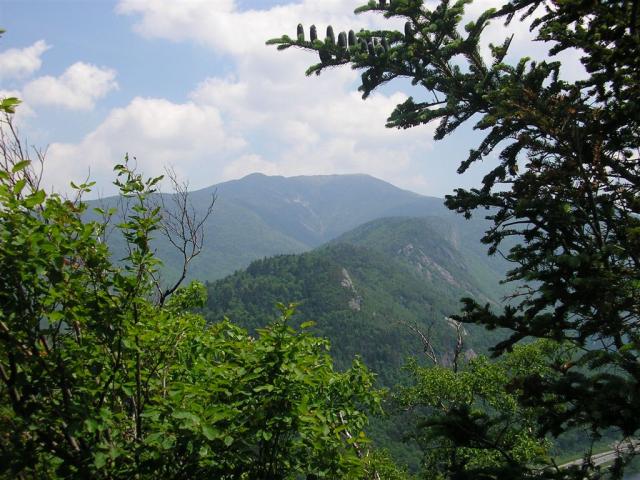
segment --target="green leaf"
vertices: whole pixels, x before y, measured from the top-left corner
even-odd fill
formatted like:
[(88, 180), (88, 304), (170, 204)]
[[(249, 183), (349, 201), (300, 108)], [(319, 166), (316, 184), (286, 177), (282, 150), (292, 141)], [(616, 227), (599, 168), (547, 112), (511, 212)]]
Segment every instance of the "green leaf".
[(35, 206), (40, 204), (45, 200), (46, 196), (44, 190), (38, 190), (28, 197), (25, 201), (25, 203), (28, 208), (32, 208)]
[(11, 114), (15, 113), (15, 107), (19, 105), (21, 102), (18, 98), (14, 97), (7, 97), (9, 98), (5, 98), (0, 101), (0, 110), (4, 111)]
[(14, 186), (13, 189), (14, 194), (19, 195), (22, 191), (26, 185), (26, 179), (23, 178), (23, 179), (18, 180)]
[(29, 160), (22, 160), (14, 165), (11, 170), (11, 173), (16, 173), (21, 171), (28, 167), (31, 163), (31, 161)]
[(171, 416), (176, 419), (183, 420), (188, 420), (187, 424), (190, 423), (194, 425), (199, 425), (200, 423), (200, 419), (198, 416), (191, 412), (187, 411), (175, 411), (177, 412), (173, 412)]
[(101, 469), (104, 467), (109, 459), (109, 455), (107, 453), (101, 452), (96, 452), (94, 456), (94, 464), (96, 468)]
[(220, 431), (215, 428), (208, 425), (203, 425), (202, 430), (203, 434), (207, 439), (211, 441), (214, 440), (220, 436)]
[(266, 385), (262, 385), (254, 388), (253, 391), (257, 393), (263, 391), (271, 392), (275, 389), (274, 385), (268, 384)]
[(92, 419), (86, 419), (85, 422), (86, 429), (91, 433), (98, 431), (99, 427), (99, 423)]

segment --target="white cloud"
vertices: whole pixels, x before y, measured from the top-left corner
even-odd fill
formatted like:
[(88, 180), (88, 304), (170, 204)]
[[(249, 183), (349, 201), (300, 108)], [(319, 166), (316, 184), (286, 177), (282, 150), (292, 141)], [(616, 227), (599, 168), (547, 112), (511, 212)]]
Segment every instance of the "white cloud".
[[(361, 25), (369, 28), (386, 23), (383, 19), (370, 15), (354, 19), (351, 12), (362, 0), (306, 0), (262, 10), (240, 11), (232, 0), (175, 2), (156, 0), (121, 0), (117, 8), (120, 13), (136, 16), (135, 30), (146, 37), (195, 42), (208, 47), (232, 61), (231, 74), (204, 79), (188, 96), (189, 102), (178, 103), (152, 98), (136, 98), (123, 108), (114, 109), (100, 125), (76, 144), (53, 143), (50, 148), (46, 179), (51, 184), (62, 190), (70, 177), (79, 180), (85, 178), (91, 167), (91, 176), (101, 181), (112, 179), (111, 167), (128, 152), (137, 157), (139, 166), (146, 175), (159, 175), (166, 165), (171, 165), (196, 188), (259, 171), (280, 175), (350, 173), (369, 173), (406, 188), (428, 193), (448, 192), (441, 178), (454, 178), (459, 159), (432, 158), (432, 126), (399, 131), (384, 128), (386, 119), (396, 105), (406, 99), (406, 95), (388, 89), (374, 94), (364, 103), (355, 89), (357, 72), (344, 68), (330, 71), (320, 78), (304, 78), (303, 70), (316, 59), (306, 53), (292, 50), (284, 54), (264, 45), (264, 40), (286, 32), (293, 34), (299, 20), (308, 27), (313, 20), (321, 32), (327, 24), (332, 24), (339, 30)], [(75, 64), (59, 78), (43, 77), (25, 86), (25, 96), (32, 103), (57, 103), (70, 108), (90, 108), (96, 100), (116, 86), (114, 72), (83, 64)], [(505, 31), (494, 25), (490, 33), (491, 40), (503, 38)], [(520, 35), (530, 36), (525, 25), (513, 25)], [(483, 0), (477, 10), (493, 5), (497, 0)], [(519, 43), (514, 45), (518, 52), (525, 47)]]
[(214, 172), (221, 171), (229, 158), (245, 146), (245, 142), (241, 137), (226, 130), (218, 110), (212, 106), (198, 105), (191, 102), (179, 104), (162, 99), (137, 97), (125, 107), (112, 110), (103, 123), (76, 144), (54, 143), (49, 147), (45, 169), (45, 183), (59, 191), (66, 191), (70, 180), (77, 181), (83, 180), (89, 176), (101, 185), (109, 185), (113, 177), (112, 169), (115, 164), (121, 162), (126, 152), (135, 157), (141, 172), (147, 177), (162, 174), (166, 166), (174, 166), (177, 174), (191, 179), (191, 184), (197, 188), (209, 185), (207, 179), (212, 177)]
[[(274, 147), (265, 153), (247, 155), (235, 161), (224, 170), (221, 180), (235, 178), (256, 171), (267, 174), (290, 175), (348, 173), (367, 173), (384, 178), (404, 187), (424, 187), (424, 182), (417, 182), (415, 172), (422, 160), (416, 161), (418, 151), (424, 153), (430, 149), (431, 128), (425, 127), (402, 131), (385, 129), (386, 118), (395, 106), (407, 98), (404, 94), (383, 95), (377, 92), (364, 103), (357, 92), (349, 92), (343, 81), (334, 79), (310, 95), (312, 79), (297, 79), (285, 84), (285, 92), (280, 92), (281, 84), (275, 84), (262, 76), (260, 81), (254, 78), (247, 84), (242, 82), (234, 83), (227, 80), (210, 79), (202, 83), (191, 96), (195, 101), (218, 106), (229, 124), (241, 129), (247, 136), (267, 138), (261, 144)], [(274, 99), (280, 102), (274, 105)]]
[(252, 173), (259, 172), (268, 175), (276, 175), (281, 174), (280, 169), (276, 163), (264, 160), (260, 155), (254, 154), (249, 154), (242, 156), (228, 164), (223, 171), (223, 178), (230, 179), (235, 179), (240, 178)]
[[(234, 0), (190, 0), (186, 3), (163, 0), (120, 0), (116, 8), (119, 13), (134, 16), (134, 29), (144, 37), (191, 42), (206, 46), (227, 62), (225, 75), (203, 79), (188, 95), (188, 101), (180, 104), (157, 98), (135, 98), (126, 106), (114, 109), (100, 125), (76, 144), (53, 143), (49, 151), (48, 182), (63, 190), (68, 178), (83, 179), (91, 167), (92, 177), (102, 180), (111, 179), (111, 167), (127, 152), (137, 156), (142, 171), (147, 175), (157, 175), (169, 163), (196, 188), (258, 171), (269, 174), (369, 173), (401, 186), (427, 193), (447, 193), (460, 158), (436, 159), (432, 149), (432, 126), (399, 131), (386, 129), (384, 125), (389, 114), (407, 96), (386, 87), (363, 102), (355, 89), (358, 73), (347, 68), (329, 70), (321, 78), (304, 76), (305, 67), (317, 60), (311, 53), (292, 50), (282, 53), (264, 45), (265, 40), (285, 33), (294, 34), (298, 21), (307, 26), (315, 22), (322, 37), (327, 23), (339, 31), (362, 26), (366, 28), (389, 27), (389, 22), (378, 15), (353, 16), (353, 9), (362, 4), (362, 0), (303, 0), (260, 10), (241, 11)], [(41, 77), (27, 84), (23, 90), (25, 99), (34, 104), (54, 104), (73, 109), (91, 109), (95, 102), (117, 86), (114, 71), (77, 62), (59, 77)], [(513, 44), (514, 54), (545, 53), (539, 45), (532, 49), (527, 25), (514, 23), (511, 28), (520, 40)], [(499, 42), (509, 33), (498, 21), (487, 32), (489, 41)], [(469, 16), (497, 4), (499, 0), (478, 0), (470, 7)]]
[[(209, 47), (223, 58), (231, 59), (235, 68), (231, 76), (206, 79), (192, 92), (190, 98), (196, 104), (218, 108), (226, 125), (253, 141), (254, 148), (227, 166), (222, 173), (222, 180), (257, 170), (269, 174), (370, 173), (402, 186), (440, 194), (448, 191), (457, 167), (461, 158), (443, 160), (432, 156), (432, 126), (402, 131), (385, 129), (384, 125), (393, 108), (407, 97), (386, 88), (363, 102), (355, 90), (358, 73), (347, 68), (330, 70), (320, 78), (305, 78), (303, 73), (307, 66), (318, 60), (311, 54), (291, 49), (282, 54), (264, 44), (265, 40), (287, 33), (293, 36), (300, 21), (308, 31), (310, 24), (315, 23), (322, 38), (327, 24), (333, 25), (336, 32), (353, 28), (402, 28), (378, 15), (353, 16), (353, 12), (364, 0), (302, 0), (264, 9), (241, 11), (233, 0), (192, 0), (178, 4), (164, 0), (119, 0), (118, 13), (134, 16), (134, 29), (145, 38), (160, 38), (177, 42), (186, 41)], [(488, 28), (483, 51), (488, 54), (488, 42), (501, 43), (510, 33), (516, 33), (512, 48), (512, 57), (528, 55), (538, 59), (546, 57), (546, 45), (532, 43), (533, 34), (529, 30), (529, 24), (515, 20), (508, 29), (497, 20)], [(503, 0), (476, 0), (468, 9), (469, 21), (488, 8), (501, 6)], [(568, 72), (579, 72), (574, 56), (567, 55), (572, 64)]]
[[(233, 0), (191, 0), (187, 2), (174, 2), (163, 0), (121, 0), (117, 7), (118, 14), (137, 15), (139, 19), (135, 25), (136, 31), (147, 38), (163, 38), (175, 41), (190, 40), (206, 45), (220, 52), (237, 55), (251, 52), (264, 47), (265, 40), (286, 32), (294, 33), (298, 22), (309, 24), (316, 22), (323, 24), (332, 23), (335, 27), (346, 28), (353, 23), (353, 10), (363, 2), (359, 0), (305, 0), (301, 2), (276, 6), (266, 10), (239, 11)], [(361, 17), (359, 21), (371, 21)]]
[(30, 75), (37, 71), (42, 66), (41, 55), (51, 47), (43, 40), (39, 40), (32, 45), (22, 49), (15, 48), (9, 49), (0, 53), (0, 78), (22, 78)]
[(191, 98), (198, 103), (212, 104), (221, 106), (227, 109), (232, 108), (239, 103), (246, 100), (248, 93), (248, 87), (247, 83), (238, 81), (231, 77), (226, 79), (218, 78), (209, 78), (199, 84), (195, 91), (191, 93)]
[(338, 31), (363, 26), (369, 28), (388, 25), (388, 21), (375, 14), (354, 18), (353, 11), (362, 0), (306, 0), (261, 10), (240, 11), (232, 0), (215, 1), (197, 0), (177, 4), (160, 0), (121, 0), (116, 10), (122, 14), (135, 15), (135, 31), (146, 37), (198, 43), (234, 60), (235, 72), (223, 78), (207, 78), (189, 96), (194, 103), (218, 108), (227, 126), (253, 140), (254, 147), (226, 166), (211, 182), (234, 178), (256, 171), (271, 174), (369, 173), (403, 185), (416, 182), (414, 154), (419, 148), (423, 153), (430, 145), (430, 135), (426, 128), (400, 132), (385, 129), (385, 122), (395, 105), (407, 97), (401, 94), (375, 94), (364, 103), (354, 87), (358, 73), (347, 68), (330, 71), (321, 78), (305, 78), (304, 69), (318, 59), (308, 53), (290, 50), (284, 54), (264, 45), (266, 40), (285, 33), (294, 34), (298, 23), (304, 23), (307, 31), (314, 22), (321, 34), (329, 23)]
[(94, 65), (81, 62), (76, 62), (68, 68), (59, 77), (47, 76), (40, 77), (26, 84), (23, 89), (23, 93), (27, 101), (34, 105), (51, 105), (58, 106), (72, 110), (91, 110), (97, 100), (102, 98), (111, 91), (118, 88), (115, 71), (111, 69), (98, 67)]

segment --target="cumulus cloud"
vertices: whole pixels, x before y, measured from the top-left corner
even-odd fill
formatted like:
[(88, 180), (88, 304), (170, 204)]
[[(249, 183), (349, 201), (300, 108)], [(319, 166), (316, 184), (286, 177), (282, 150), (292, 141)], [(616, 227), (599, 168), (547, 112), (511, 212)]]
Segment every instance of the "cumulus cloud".
[(240, 178), (255, 172), (260, 172), (269, 175), (277, 175), (282, 174), (281, 170), (278, 165), (274, 162), (267, 161), (257, 154), (246, 154), (232, 161), (223, 168), (223, 178), (235, 179)]
[[(249, 54), (267, 56), (264, 46), (265, 40), (285, 33), (294, 34), (296, 25), (300, 22), (308, 27), (312, 23), (317, 24), (322, 34), (324, 25), (332, 24), (338, 31), (353, 28), (395, 28), (402, 29), (400, 24), (377, 15), (366, 14), (355, 18), (352, 10), (366, 2), (362, 0), (305, 0), (278, 5), (268, 9), (241, 11), (233, 0), (193, 0), (183, 3), (168, 2), (164, 0), (120, 0), (116, 9), (121, 14), (136, 16), (135, 30), (146, 38), (161, 38), (173, 41), (192, 41), (209, 47), (218, 52), (236, 57)], [(548, 45), (534, 42), (535, 32), (530, 31), (531, 17), (523, 22), (516, 17), (507, 27), (499, 20), (491, 22), (483, 37), (483, 53), (489, 57), (489, 43), (500, 44), (513, 33), (510, 59), (528, 56), (537, 59), (547, 58)], [(491, 8), (500, 8), (504, 0), (476, 0), (467, 6), (462, 25), (477, 18), (483, 12)], [(578, 59), (576, 54), (564, 56), (563, 60), (572, 61)], [(427, 5), (435, 7), (437, 3), (430, 0)]]
[(43, 40), (39, 40), (30, 46), (22, 49), (14, 48), (0, 52), (0, 79), (5, 78), (22, 78), (30, 75), (39, 70), (42, 64), (41, 55), (51, 47)]
[[(91, 168), (92, 178), (111, 179), (111, 167), (127, 152), (137, 156), (140, 168), (148, 175), (160, 174), (165, 165), (171, 165), (196, 188), (255, 172), (284, 175), (346, 173), (369, 173), (401, 186), (426, 193), (442, 194), (448, 191), (460, 158), (437, 158), (432, 147), (432, 126), (400, 131), (385, 129), (385, 121), (395, 106), (406, 99), (406, 95), (387, 86), (364, 102), (355, 90), (358, 73), (347, 68), (330, 70), (320, 78), (304, 76), (305, 67), (317, 60), (307, 52), (288, 50), (285, 55), (264, 44), (265, 40), (285, 33), (294, 34), (298, 21), (308, 27), (314, 22), (321, 33), (329, 23), (338, 31), (353, 28), (389, 28), (389, 22), (378, 15), (353, 16), (353, 9), (362, 4), (364, 0), (300, 0), (261, 9), (241, 10), (234, 0), (174, 2), (166, 0), (120, 0), (115, 11), (134, 17), (134, 28), (141, 36), (204, 45), (228, 63), (225, 75), (205, 78), (187, 94), (188, 101), (176, 103), (156, 98), (135, 98), (126, 106), (112, 110), (104, 121), (77, 143), (54, 143), (49, 150), (48, 182), (63, 189), (69, 177), (82, 180)], [(28, 83), (23, 89), (25, 98), (32, 104), (53, 104), (74, 109), (90, 109), (98, 99), (117, 87), (114, 71), (77, 62), (59, 77), (42, 77)], [(510, 32), (517, 33), (512, 55), (545, 56), (545, 46), (532, 46), (528, 24), (514, 22), (508, 31), (497, 21), (487, 32), (489, 41), (500, 43)], [(487, 8), (498, 6), (500, 0), (476, 0), (469, 9), (469, 20)]]
[(402, 131), (390, 130), (384, 126), (388, 115), (396, 105), (407, 98), (403, 93), (388, 94), (375, 93), (364, 103), (358, 93), (351, 91), (340, 81), (319, 82), (314, 90), (300, 78), (285, 84), (286, 90), (280, 91), (283, 83), (273, 83), (267, 78), (233, 82), (214, 78), (201, 83), (191, 96), (193, 100), (205, 105), (215, 105), (220, 109), (228, 123), (253, 138), (267, 137), (262, 143), (264, 151), (247, 155), (235, 161), (224, 170), (221, 179), (231, 179), (257, 171), (267, 174), (290, 175), (348, 173), (367, 173), (387, 179), (399, 185), (419, 187), (424, 192), (425, 182), (418, 182), (415, 172), (422, 160), (416, 160), (418, 151), (424, 153), (430, 149), (431, 128), (425, 127)]
[(76, 62), (68, 68), (59, 77), (47, 76), (39, 77), (26, 84), (23, 89), (23, 94), (29, 103), (35, 105), (47, 105), (58, 106), (72, 110), (91, 110), (94, 106), (96, 101), (102, 98), (111, 91), (118, 88), (115, 71), (111, 69), (98, 67), (94, 65), (81, 62)]
[[(340, 28), (346, 28), (353, 23), (353, 10), (363, 2), (359, 0), (305, 0), (301, 2), (280, 5), (264, 10), (240, 11), (233, 0), (192, 0), (188, 2), (169, 2), (165, 0), (121, 0), (116, 8), (119, 13), (139, 16), (134, 28), (142, 35), (151, 38), (163, 38), (175, 41), (190, 40), (206, 45), (218, 51), (236, 55), (249, 53), (263, 48), (266, 39), (279, 35), (286, 31), (294, 32), (299, 21), (308, 24), (313, 22), (330, 23)], [(359, 20), (371, 21), (363, 17)]]
[[(282, 54), (264, 44), (265, 40), (286, 32), (293, 34), (299, 20), (308, 27), (314, 21), (321, 31), (328, 24), (334, 25), (338, 31), (356, 26), (371, 28), (389, 25), (375, 14), (353, 19), (352, 11), (362, 0), (306, 0), (261, 10), (240, 11), (233, 0), (174, 2), (159, 0), (121, 0), (117, 7), (119, 13), (135, 16), (135, 29), (144, 37), (196, 42), (231, 60), (231, 74), (203, 79), (189, 94), (186, 103), (174, 103), (163, 99), (137, 98), (123, 108), (114, 109), (102, 124), (77, 144), (53, 144), (49, 150), (48, 182), (59, 187), (70, 177), (84, 178), (91, 166), (93, 178), (111, 178), (111, 168), (127, 151), (137, 156), (140, 168), (148, 175), (158, 175), (166, 165), (171, 165), (196, 188), (256, 172), (283, 175), (349, 173), (368, 173), (416, 191), (439, 194), (447, 192), (460, 159), (434, 158), (432, 144), (432, 126), (400, 131), (385, 129), (385, 121), (395, 106), (406, 99), (406, 94), (386, 88), (363, 102), (355, 88), (358, 73), (348, 69), (335, 69), (318, 78), (306, 78), (302, 71), (316, 59), (306, 53), (292, 50)], [(102, 75), (101, 88), (85, 89), (81, 95), (72, 87), (56, 90), (52, 85), (73, 85), (63, 76), (34, 83), (48, 95), (38, 94), (76, 108), (89, 105), (115, 86), (114, 76)], [(527, 24), (514, 24), (512, 28), (523, 40), (514, 44), (514, 54), (527, 53), (530, 37)], [(496, 24), (489, 33), (490, 41), (499, 41), (508, 33)], [(494, 5), (498, 0), (480, 0), (475, 8), (479, 11)], [(35, 97), (38, 88), (25, 89)]]
[[(304, 0), (286, 3), (263, 9), (241, 10), (233, 0), (194, 0), (178, 4), (161, 0), (120, 0), (116, 11), (134, 17), (134, 29), (145, 38), (160, 38), (176, 42), (187, 41), (206, 46), (225, 58), (231, 59), (235, 67), (233, 75), (204, 80), (189, 96), (197, 105), (208, 105), (218, 109), (227, 125), (252, 140), (253, 147), (222, 170), (222, 180), (257, 170), (269, 174), (299, 174), (367, 172), (402, 186), (440, 194), (449, 190), (438, 176), (447, 168), (449, 181), (455, 174), (459, 159), (452, 160), (448, 167), (443, 167), (442, 159), (431, 157), (432, 126), (404, 131), (390, 131), (384, 127), (387, 116), (406, 96), (386, 88), (363, 102), (355, 90), (357, 72), (344, 68), (325, 73), (321, 79), (304, 77), (302, 72), (317, 59), (305, 52), (288, 50), (286, 55), (264, 45), (265, 40), (286, 33), (293, 35), (299, 21), (308, 28), (314, 22), (321, 33), (329, 23), (338, 31), (353, 28), (402, 28), (378, 15), (365, 15), (354, 18), (353, 11), (364, 0)], [(530, 23), (514, 21), (507, 29), (501, 22), (494, 22), (487, 31), (483, 52), (488, 56), (488, 42), (501, 43), (510, 34), (515, 33), (511, 57), (530, 56), (537, 59), (546, 58), (547, 46), (532, 43), (534, 34), (529, 31)], [(501, 6), (501, 0), (477, 0), (468, 7), (467, 20), (475, 19), (485, 9)], [(576, 56), (569, 54), (564, 59), (571, 64), (567, 71), (573, 74), (580, 71)]]
[(360, 27), (374, 28), (388, 24), (381, 16), (370, 15), (354, 19), (353, 10), (361, 4), (361, 0), (308, 0), (280, 5), (268, 9), (241, 11), (233, 1), (212, 2), (195, 0), (179, 6), (160, 0), (121, 0), (116, 10), (122, 14), (135, 15), (135, 31), (148, 38), (160, 38), (176, 41), (194, 41), (234, 60), (235, 68), (234, 75), (204, 79), (189, 96), (194, 103), (218, 108), (228, 126), (253, 140), (254, 147), (226, 167), (215, 180), (225, 180), (257, 171), (269, 174), (370, 173), (403, 184), (415, 181), (416, 174), (408, 171), (414, 166), (412, 154), (418, 148), (429, 148), (429, 135), (423, 128), (405, 132), (390, 132), (384, 126), (387, 117), (395, 105), (407, 97), (401, 94), (376, 94), (365, 103), (354, 90), (357, 73), (348, 69), (337, 69), (320, 78), (304, 78), (304, 68), (317, 59), (303, 52), (289, 51), (284, 55), (265, 45), (265, 40), (286, 32), (293, 34), (299, 21), (308, 27), (314, 22), (322, 32), (329, 23), (339, 30)]
[(126, 107), (113, 109), (105, 120), (79, 143), (55, 143), (49, 146), (44, 175), (46, 184), (59, 191), (66, 191), (69, 180), (80, 181), (89, 176), (101, 185), (108, 185), (112, 175), (112, 169), (115, 164), (122, 161), (126, 152), (135, 157), (137, 165), (146, 176), (153, 176), (162, 174), (166, 166), (173, 166), (179, 175), (194, 179), (191, 183), (197, 186), (206, 186), (197, 179), (211, 177), (212, 173), (223, 169), (224, 162), (229, 160), (229, 156), (245, 147), (245, 141), (239, 136), (226, 130), (218, 110), (212, 106), (198, 105), (191, 102), (175, 103), (162, 99), (136, 97)]

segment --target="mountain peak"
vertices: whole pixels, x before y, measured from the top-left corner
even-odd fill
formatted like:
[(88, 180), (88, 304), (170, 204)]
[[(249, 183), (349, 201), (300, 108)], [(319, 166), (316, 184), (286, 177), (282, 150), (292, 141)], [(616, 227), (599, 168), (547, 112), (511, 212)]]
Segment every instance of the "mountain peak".
[(374, 187), (400, 191), (416, 197), (424, 197), (424, 196), (408, 190), (402, 189), (386, 181), (365, 173), (331, 174), (307, 175), (281, 176), (283, 175), (268, 175), (261, 172), (254, 172), (240, 178), (227, 181), (206, 188), (203, 190), (222, 190), (234, 186), (236, 187), (249, 184), (253, 186), (257, 183), (261, 185), (269, 185), (273, 187), (302, 188), (316, 187), (333, 185), (341, 188), (347, 185), (347, 189), (351, 185), (361, 188), (366, 187)]
[(262, 173), (254, 173), (240, 179), (219, 184), (216, 188), (220, 200), (239, 204), (255, 213), (268, 224), (299, 242), (314, 247), (331, 239), (365, 222), (384, 216), (438, 214), (446, 213), (441, 199), (424, 196), (398, 188), (389, 183), (366, 174), (304, 175), (290, 177), (268, 176)]
[[(296, 253), (314, 248), (362, 224), (382, 217), (435, 215), (449, 217), (453, 215), (443, 205), (442, 199), (424, 196), (398, 188), (384, 181), (365, 174), (332, 175), (270, 176), (263, 173), (253, 173), (242, 178), (218, 184), (206, 189), (192, 192), (190, 199), (196, 212), (205, 211), (214, 192), (217, 198), (212, 215), (204, 225), (205, 246), (203, 252), (191, 265), (191, 276), (205, 280), (221, 277), (249, 264), (253, 259), (284, 253)], [(174, 269), (171, 256), (167, 269)], [(169, 245), (163, 245), (165, 251), (170, 252)]]
[(260, 178), (267, 177), (269, 176), (261, 172), (254, 172), (244, 176), (237, 180), (244, 180), (254, 178)]

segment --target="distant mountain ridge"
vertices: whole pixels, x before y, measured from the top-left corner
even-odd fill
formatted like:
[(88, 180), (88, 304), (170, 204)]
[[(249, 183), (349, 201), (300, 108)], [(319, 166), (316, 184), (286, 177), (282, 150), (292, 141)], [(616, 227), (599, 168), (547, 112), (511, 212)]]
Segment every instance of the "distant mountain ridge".
[[(423, 346), (411, 326), (430, 333), (440, 359), (451, 361), (456, 332), (446, 317), (460, 310), (460, 297), (469, 296), (498, 306), (505, 292), (498, 283), (506, 269), (505, 262), (486, 257), (486, 247), (479, 241), (488, 224), (482, 217), (468, 221), (445, 208), (442, 199), (422, 196), (366, 175), (344, 175), (281, 177), (253, 174), (246, 177), (192, 192), (189, 197), (197, 214), (204, 214), (213, 194), (217, 197), (213, 213), (204, 226), (205, 242), (203, 251), (190, 266), (190, 278), (207, 281), (208, 301), (203, 313), (209, 322), (219, 321), (225, 316), (251, 330), (264, 326), (276, 317), (275, 302), (300, 302), (294, 324), (308, 320), (317, 322), (310, 332), (330, 339), (332, 355), (338, 368), (346, 367), (357, 354), (377, 373), (381, 384), (391, 386), (403, 378), (402, 366), (411, 354), (423, 359)], [(375, 436), (403, 462), (409, 464), (418, 457), (417, 450), (403, 443), (404, 427), (401, 423), (375, 420), (372, 428), (377, 431)], [(495, 335), (471, 324), (465, 327), (465, 356), (484, 351), (495, 342)], [(159, 257), (165, 261), (165, 276), (170, 278), (181, 263), (168, 241), (158, 237), (154, 244)], [(124, 257), (124, 245), (115, 238), (109, 238), (116, 259)], [(111, 198), (102, 202), (114, 206), (117, 199)]]
[(394, 215), (401, 210), (406, 215), (429, 214), (447, 214), (442, 199), (424, 196), (401, 189), (379, 179), (363, 174), (306, 176), (287, 177), (252, 174), (240, 179), (219, 184), (215, 187), (220, 198), (244, 206), (257, 214), (268, 224), (296, 240), (310, 247), (318, 246), (355, 227), (372, 219)]
[[(280, 254), (298, 253), (310, 250), (366, 222), (383, 217), (398, 216), (439, 216), (465, 225), (474, 238), (479, 238), (477, 222), (467, 222), (444, 207), (442, 199), (424, 196), (401, 189), (379, 179), (363, 174), (303, 176), (291, 177), (271, 176), (255, 173), (238, 180), (229, 181), (189, 193), (196, 212), (203, 213), (214, 193), (217, 197), (213, 213), (204, 226), (205, 244), (203, 251), (190, 265), (189, 278), (214, 281), (247, 266), (253, 260)], [(155, 245), (161, 258), (165, 260), (167, 277), (178, 268), (179, 259), (168, 243), (159, 237)], [(124, 251), (117, 239), (111, 239), (115, 252)], [(108, 205), (116, 201), (109, 197), (101, 202)]]

